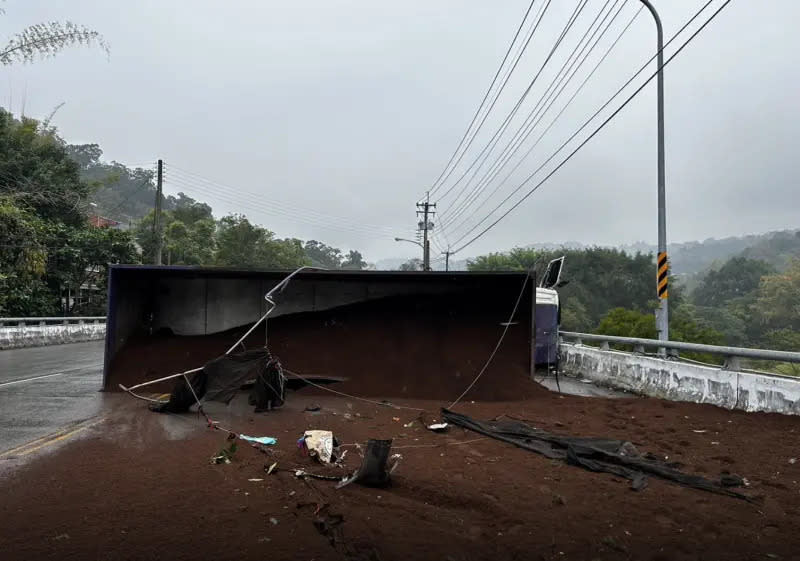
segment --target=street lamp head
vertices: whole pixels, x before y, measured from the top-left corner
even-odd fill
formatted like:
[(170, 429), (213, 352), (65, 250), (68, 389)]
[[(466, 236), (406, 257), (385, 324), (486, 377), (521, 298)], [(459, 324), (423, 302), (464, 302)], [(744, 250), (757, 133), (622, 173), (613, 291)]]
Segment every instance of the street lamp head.
[(396, 237), (394, 239), (396, 242), (403, 241), (402, 238)]

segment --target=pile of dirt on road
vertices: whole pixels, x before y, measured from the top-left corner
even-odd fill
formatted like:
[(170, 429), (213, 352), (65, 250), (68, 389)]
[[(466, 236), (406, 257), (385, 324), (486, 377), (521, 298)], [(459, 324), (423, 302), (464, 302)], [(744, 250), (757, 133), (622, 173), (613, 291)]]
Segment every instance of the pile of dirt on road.
[[(143, 404), (120, 395), (106, 396), (113, 410), (109, 418), (57, 452), (0, 476), (3, 507), (0, 511), (0, 548), (4, 559), (130, 559), (213, 560), (314, 559), (405, 561), (413, 559), (495, 560), (499, 559), (692, 561), (713, 560), (796, 559), (800, 544), (800, 461), (795, 464), (797, 417), (731, 412), (716, 407), (641, 399), (595, 399), (546, 394), (525, 402), (464, 403), (457, 409), (477, 419), (521, 419), (548, 432), (632, 440), (638, 449), (681, 464), (683, 471), (715, 478), (726, 471), (745, 477), (749, 485), (741, 491), (760, 500), (755, 504), (655, 479), (642, 491), (632, 491), (628, 482), (608, 473), (595, 473), (454, 427), (442, 435), (426, 430), (413, 410), (382, 407), (350, 399), (312, 395), (301, 389), (284, 408), (262, 415), (226, 416), (222, 406), (218, 418), (235, 431), (278, 437), (277, 445), (262, 453), (241, 442), (231, 464), (211, 465), (208, 460), (227, 444), (223, 433), (209, 429), (196, 415), (154, 415)], [(353, 484), (337, 491), (335, 482), (297, 479), (294, 468), (345, 474), (360, 462), (356, 446), (370, 438), (392, 438), (393, 452), (403, 455), (388, 488), (375, 489)], [(309, 429), (329, 429), (347, 447), (346, 468), (322, 468), (298, 450), (296, 439)], [(403, 400), (402, 405), (427, 409), (427, 415), (438, 414), (438, 402)], [(303, 411), (308, 404), (320, 407), (313, 412)], [(277, 463), (272, 475), (264, 470)]]
[[(516, 295), (506, 295), (475, 302), (445, 295), (440, 297), (412, 297), (390, 298), (315, 312), (300, 313), (269, 319), (269, 348), (287, 370), (300, 374), (347, 378), (333, 386), (337, 390), (362, 396), (385, 398), (455, 399), (472, 382), (487, 360), (503, 331)], [(245, 329), (197, 337), (162, 336), (133, 338), (113, 360), (109, 390), (121, 383), (127, 386), (202, 365), (225, 351), (244, 333)], [(541, 388), (530, 382), (530, 307), (521, 307), (498, 352), (484, 374), (464, 399), (486, 401), (522, 399), (541, 393)], [(264, 329), (260, 328), (245, 341), (248, 348), (264, 344)], [(171, 385), (164, 385), (160, 389), (168, 391)]]

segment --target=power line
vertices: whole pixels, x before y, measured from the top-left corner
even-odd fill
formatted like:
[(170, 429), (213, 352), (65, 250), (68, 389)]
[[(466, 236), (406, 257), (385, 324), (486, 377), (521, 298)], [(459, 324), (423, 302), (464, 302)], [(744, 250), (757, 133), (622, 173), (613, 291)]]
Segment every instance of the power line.
[[(493, 78), (467, 128), (453, 153), (439, 176), (433, 183), (431, 187), (431, 192), (437, 189), (440, 182), (463, 145), (478, 117), (485, 105), (486, 101), (500, 74), (502, 69), (505, 64), (512, 49), (517, 40), (527, 18), (536, 0), (531, 0), (523, 18)], [(506, 75), (505, 80), (495, 95), (495, 99), (500, 95), (511, 73)], [(517, 56), (517, 60), (514, 64), (514, 68), (522, 54), (518, 51)], [(476, 135), (480, 127), (480, 125), (475, 131)]]
[[(508, 180), (519, 167), (532, 152), (552, 127), (560, 118), (580, 92), (599, 67), (605, 60), (639, 14), (645, 8), (642, 5), (623, 29), (592, 70), (583, 81), (564, 106), (540, 135), (533, 144), (512, 169), (494, 189), (484, 201), (484, 203), (491, 199), (495, 194)], [(456, 230), (466, 223), (475, 212), (474, 212), (453, 229)]]
[[(565, 27), (539, 69), (515, 105), (497, 130), (483, 149), (464, 172), (445, 192), (437, 201), (441, 201), (451, 193), (466, 176), (485, 153), (495, 144), (497, 139), (503, 134), (532, 89), (534, 85), (546, 66), (577, 19), (580, 12), (582, 12), (586, 5), (588, 0), (584, 0), (577, 5)], [(464, 189), (463, 187), (456, 197), (456, 201)]]
[[(727, 0), (676, 50), (676, 52), (667, 59), (662, 66), (649, 76), (647, 80), (641, 85), (606, 119), (560, 163), (518, 201), (507, 210), (497, 219), (466, 243), (456, 249), (454, 253), (462, 250), (472, 244), (486, 233), (513, 211), (564, 165), (620, 112), (635, 96), (639, 94), (652, 79), (657, 76), (659, 70), (668, 64), (732, 1)], [(539, 170), (537, 170), (522, 182), (514, 191), (512, 195), (531, 180)], [(565, 143), (547, 160), (549, 161), (567, 144)], [(456, 244), (475, 229), (474, 228), (456, 241)], [(508, 199), (507, 198), (491, 212), (488, 217)], [(567, 142), (574, 138), (573, 134)], [(700, 10), (705, 10), (705, 6)]]
[[(471, 201), (461, 209), (461, 214), (474, 204), (483, 192), (508, 164), (513, 157), (519, 150), (569, 84), (572, 79), (621, 12), (625, 6), (624, 1), (613, 17), (608, 23), (602, 33), (598, 36), (593, 45), (586, 53), (580, 63), (572, 69), (568, 78), (562, 82), (556, 94), (552, 96), (548, 104), (531, 125), (505, 160), (482, 178)], [(627, 31), (644, 8), (642, 5), (624, 27), (590, 72), (569, 99), (556, 116), (527, 151), (504, 178), (478, 206), (474, 211), (462, 219), (452, 230), (456, 232), (469, 221), (471, 217), (475, 215), (480, 207), (487, 203), (507, 181), (532, 152), (577, 96)], [(449, 228), (458, 217), (453, 216), (441, 227)]]
[(292, 206), (285, 203), (263, 198), (254, 194), (241, 189), (219, 183), (182, 169), (166, 162), (168, 172), (175, 172), (175, 179), (180, 180), (192, 187), (197, 188), (199, 183), (206, 186), (206, 192), (210, 191), (213, 196), (220, 190), (230, 194), (247, 196), (261, 204), (268, 204), (279, 211), (276, 211), (270, 208), (269, 212), (282, 216), (287, 214), (302, 220), (311, 219), (314, 223), (330, 225), (332, 219), (337, 226), (347, 225), (350, 229), (354, 228), (372, 233), (376, 231), (394, 232), (393, 228), (387, 226), (362, 223), (354, 224), (352, 218), (343, 218), (325, 214), (312, 210)]
[(202, 185), (184, 177), (168, 175), (165, 181), (167, 186), (171, 184), (192, 192), (198, 192), (205, 196), (219, 196), (221, 190), (228, 200), (239, 203), (243, 206), (255, 209), (266, 214), (286, 218), (312, 226), (364, 236), (369, 235), (390, 235), (395, 231), (388, 227), (372, 228), (355, 224), (350, 224), (345, 221), (338, 223), (331, 223), (307, 214), (303, 211), (282, 210), (275, 204), (268, 201), (269, 205), (255, 195), (240, 190), (236, 191), (231, 188), (225, 187), (214, 188)]
[[(597, 34), (621, 0), (615, 0), (610, 9), (605, 11), (611, 0), (607, 0), (565, 61), (531, 111), (498, 156), (485, 172), (479, 181), (461, 203), (455, 204), (443, 213), (447, 215), (446, 220), (442, 220), (442, 230), (450, 225), (469, 208), (518, 150), (565, 88), (605, 34), (624, 6), (624, 1), (614, 16), (599, 36)], [(490, 156), (491, 150), (485, 157), (465, 186), (465, 190), (473, 181)], [(576, 66), (580, 58), (580, 64)], [(599, 24), (595, 27), (599, 19)]]

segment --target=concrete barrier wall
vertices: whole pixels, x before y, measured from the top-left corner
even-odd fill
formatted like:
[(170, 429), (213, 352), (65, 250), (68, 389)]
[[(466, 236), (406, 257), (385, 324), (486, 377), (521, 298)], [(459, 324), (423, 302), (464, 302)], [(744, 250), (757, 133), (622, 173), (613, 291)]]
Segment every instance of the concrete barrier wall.
[(33, 325), (0, 327), (0, 350), (5, 349), (40, 346), (99, 340), (105, 338), (106, 323), (99, 323), (40, 325)]
[(561, 369), (565, 374), (589, 379), (599, 384), (657, 398), (711, 404), (730, 409), (738, 409), (751, 412), (758, 411), (800, 415), (800, 380), (792, 377), (776, 376), (726, 370), (721, 368), (652, 357), (567, 343), (562, 343), (560, 347), (561, 355)]

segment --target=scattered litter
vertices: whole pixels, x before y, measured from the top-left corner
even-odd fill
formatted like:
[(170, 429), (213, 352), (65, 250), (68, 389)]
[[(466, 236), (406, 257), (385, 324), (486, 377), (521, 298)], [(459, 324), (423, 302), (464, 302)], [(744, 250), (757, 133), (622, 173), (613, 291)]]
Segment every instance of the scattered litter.
[(700, 434), (708, 432), (707, 431), (707, 429), (693, 429), (692, 432)]
[(296, 493), (296, 491), (292, 490), (291, 492), (290, 490), (289, 496), (294, 496)]
[(352, 414), (348, 413), (344, 413), (343, 416), (344, 419), (347, 420), (351, 420), (352, 418)]
[(447, 422), (443, 422), (441, 423), (434, 423), (427, 426), (428, 429), (434, 432), (443, 432), (447, 430), (449, 426)]
[(405, 428), (410, 428), (414, 425), (414, 421), (410, 421), (409, 423), (406, 423), (402, 426)]
[(590, 384), (594, 382), (590, 379), (584, 378), (585, 379), (581, 379), (580, 382), (586, 384)]
[(262, 537), (258, 539), (258, 542), (261, 543), (270, 542), (271, 540), (271, 538), (267, 537)]
[(396, 422), (399, 422), (400, 421), (400, 417), (392, 417), (392, 420)]
[(250, 482), (260, 482), (264, 480), (261, 478), (251, 478), (247, 480)]
[(217, 454), (211, 457), (210, 462), (212, 464), (230, 464), (231, 460), (237, 449), (237, 445), (234, 434), (229, 434), (226, 441), (230, 441), (229, 446), (220, 450)]
[(53, 537), (52, 539), (56, 541), (66, 540), (70, 539), (70, 535), (66, 533), (64, 533)]
[(277, 466), (277, 462), (273, 462), (275, 463), (272, 463), (266, 471), (266, 472), (268, 475), (272, 474), (275, 469)]
[(338, 445), (331, 431), (323, 430), (310, 430), (304, 432), (303, 437), (297, 442), (301, 447), (305, 448), (310, 456), (315, 457), (322, 463), (330, 463), (335, 461), (338, 457)]
[(264, 445), (273, 445), (277, 443), (276, 439), (272, 437), (255, 437), (244, 435), (243, 434), (238, 437), (247, 441), (256, 443)]
[(273, 525), (278, 525), (278, 520), (276, 518), (272, 517), (270, 517), (269, 520)]
[(310, 405), (305, 407), (304, 411), (309, 412), (319, 412), (322, 408), (318, 405)]
[(341, 476), (333, 476), (311, 473), (304, 470), (299, 469), (295, 471), (295, 477), (299, 478), (310, 477), (323, 480), (336, 481), (340, 481), (342, 480)]
[(790, 458), (788, 461), (789, 464), (795, 464), (797, 462), (797, 458)]
[(711, 441), (711, 444), (714, 445), (718, 445), (721, 443), (718, 441)]

